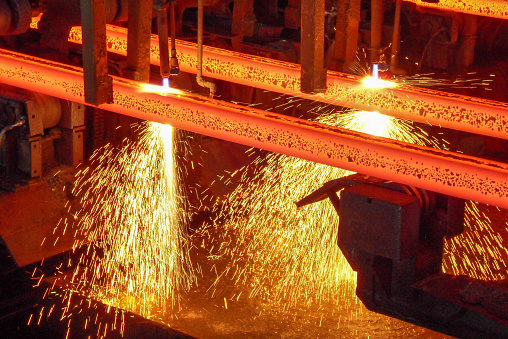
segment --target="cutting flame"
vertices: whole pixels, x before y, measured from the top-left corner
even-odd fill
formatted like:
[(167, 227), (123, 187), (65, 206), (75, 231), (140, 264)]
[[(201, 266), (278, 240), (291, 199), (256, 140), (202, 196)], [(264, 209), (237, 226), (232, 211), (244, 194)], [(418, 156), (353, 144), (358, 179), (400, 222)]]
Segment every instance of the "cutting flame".
[(164, 78), (163, 81), (163, 85), (161, 86), (156, 85), (152, 84), (146, 84), (146, 83), (141, 85), (141, 89), (145, 92), (156, 93), (163, 95), (172, 94), (180, 95), (183, 92), (177, 89), (169, 87), (169, 79)]
[(396, 83), (391, 81), (383, 80), (373, 77), (369, 76), (361, 80), (364, 86), (368, 88), (374, 88), (372, 89), (379, 88), (392, 88), (396, 86)]
[(162, 84), (163, 88), (168, 89), (169, 91), (170, 87), (169, 82), (169, 78), (163, 78), (162, 80)]

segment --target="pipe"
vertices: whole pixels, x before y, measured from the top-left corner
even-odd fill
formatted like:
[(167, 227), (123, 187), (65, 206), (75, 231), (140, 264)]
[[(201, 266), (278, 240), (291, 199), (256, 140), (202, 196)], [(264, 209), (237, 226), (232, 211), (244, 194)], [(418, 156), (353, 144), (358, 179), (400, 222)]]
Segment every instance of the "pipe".
[(475, 15), (499, 18), (504, 19), (508, 19), (508, 0), (459, 0), (461, 1), (453, 0), (441, 0), (437, 2), (428, 2), (424, 0), (405, 0), (405, 1), (414, 3), (419, 6), (451, 11), (465, 13)]
[(392, 40), (391, 53), (390, 67), (394, 70), (398, 70), (398, 57), (400, 41), (400, 21), (402, 5), (402, 0), (396, 0), (395, 14), (394, 21)]
[(170, 72), (173, 76), (179, 74), (179, 64), (177, 56), (176, 45), (176, 30), (175, 7), (175, 2), (171, 2), (170, 6), (170, 10), (171, 28), (170, 27), (171, 35), (171, 57), (170, 62), (171, 68)]
[(24, 125), (26, 122), (24, 118), (22, 118), (10, 125), (4, 127), (0, 132), (0, 148), (1, 150), (2, 142), (3, 138), (6, 133), (11, 130), (17, 127)]
[[(508, 209), (508, 165), (453, 153), (368, 135), (314, 122), (223, 102), (192, 94), (170, 94), (166, 96), (142, 91), (140, 83), (113, 76), (114, 103), (99, 105), (101, 109), (156, 122), (170, 124), (174, 127), (241, 144), (346, 169), (444, 194), (486, 203)], [(0, 82), (54, 96), (74, 102), (83, 103), (83, 76), (82, 69), (0, 49)]]
[(200, 86), (205, 87), (210, 89), (210, 98), (213, 98), (213, 96), (216, 91), (216, 87), (214, 83), (209, 81), (205, 81), (202, 77), (203, 50), (203, 0), (198, 0), (198, 1), (197, 35), (197, 74), (196, 78), (197, 82)]
[[(376, 111), (382, 114), (457, 130), (504, 139), (508, 139), (508, 104), (484, 99), (437, 91), (430, 89), (398, 85), (394, 88), (374, 89), (366, 89), (362, 84), (360, 76), (328, 71), (326, 94), (308, 94), (300, 92), (300, 65), (205, 46), (203, 57), (207, 64), (204, 74), (213, 78), (321, 102), (369, 111)], [(197, 65), (196, 44), (177, 40), (177, 45), (181, 71), (195, 73)], [(127, 29), (108, 25), (108, 50), (126, 56), (127, 46)], [(159, 64), (158, 41), (157, 35), (152, 35), (151, 45), (150, 62), (155, 65)], [(80, 27), (74, 27), (69, 37), (72, 42), (81, 43), (82, 39)]]
[(157, 18), (157, 29), (159, 38), (158, 40), (159, 44), (160, 58), (159, 67), (160, 65), (160, 74), (163, 79), (168, 79), (170, 74), (170, 58), (168, 42), (168, 25), (167, 6), (162, 0), (162, 3), (155, 6), (154, 2), (154, 7), (156, 8)]

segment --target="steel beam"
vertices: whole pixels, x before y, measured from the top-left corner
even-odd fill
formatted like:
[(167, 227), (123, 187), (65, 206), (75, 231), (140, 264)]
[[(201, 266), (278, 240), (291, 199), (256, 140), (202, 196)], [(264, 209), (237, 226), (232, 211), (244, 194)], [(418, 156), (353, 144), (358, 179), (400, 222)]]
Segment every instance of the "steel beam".
[(241, 37), (245, 36), (252, 37), (254, 34), (254, 29), (256, 21), (256, 17), (254, 13), (254, 0), (235, 0), (234, 3), (232, 19), (232, 25), (231, 29), (233, 34)]
[(337, 12), (335, 38), (334, 51), (334, 55), (331, 64), (331, 69), (343, 72), (354, 68), (354, 63), (357, 53), (359, 29), (360, 18), (361, 0), (346, 0), (337, 2)]
[(474, 15), (493, 17), (504, 19), (508, 19), (508, 0), (442, 0), (435, 2), (430, 2), (423, 0), (403, 0), (405, 1), (414, 3), (420, 6), (439, 9), (471, 14)]
[(126, 73), (129, 78), (137, 81), (148, 82), (150, 69), (150, 43), (153, 0), (129, 0), (128, 5), (129, 18), (132, 18), (128, 22), (129, 27), (127, 40), (128, 42)]
[[(101, 104), (100, 108), (146, 120), (170, 124), (174, 127), (233, 142), (284, 154), (418, 187), (445, 194), (508, 208), (508, 165), (453, 153), (414, 145), (388, 139), (375, 137), (318, 123), (232, 104), (192, 94), (173, 94), (165, 96), (144, 91), (140, 83), (120, 78), (113, 78), (114, 101), (110, 104)], [(0, 49), (0, 82), (54, 96), (67, 100), (84, 103), (84, 93), (82, 69)]]
[(105, 0), (84, 0), (80, 1), (81, 19), (84, 34), (83, 41), (83, 63), (85, 71), (84, 84), (85, 82), (85, 101), (90, 104), (98, 105), (112, 100), (112, 88), (111, 79), (108, 75), (108, 65), (106, 41), (106, 7)]
[(301, 2), (301, 51), (300, 55), (301, 71), (301, 91), (307, 93), (322, 93), (326, 91), (326, 82), (327, 74), (324, 65), (324, 26), (325, 4), (324, 0), (305, 0)]
[(370, 51), (370, 59), (371, 63), (375, 63), (380, 62), (380, 60), (382, 49), (382, 36), (384, 16), (384, 0), (371, 0), (371, 29), (370, 36), (371, 34)]
[[(329, 71), (327, 79), (327, 92), (320, 94), (309, 94), (300, 92), (300, 65), (204, 46), (203, 61), (207, 66), (203, 71), (203, 75), (209, 77), (321, 102), (380, 113), (405, 119), (477, 134), (485, 135), (508, 140), (508, 103), (499, 102), (437, 91), (430, 89), (399, 85), (395, 88), (375, 89), (364, 88), (359, 76)], [(197, 61), (197, 44), (177, 40), (177, 49), (181, 72), (196, 73)], [(114, 26), (108, 26), (108, 49), (112, 52), (125, 55), (127, 50), (127, 30)], [(158, 43), (158, 36), (152, 36), (150, 60), (152, 64), (159, 64)], [(81, 28), (74, 28), (69, 37), (72, 42), (81, 43), (82, 39)]]

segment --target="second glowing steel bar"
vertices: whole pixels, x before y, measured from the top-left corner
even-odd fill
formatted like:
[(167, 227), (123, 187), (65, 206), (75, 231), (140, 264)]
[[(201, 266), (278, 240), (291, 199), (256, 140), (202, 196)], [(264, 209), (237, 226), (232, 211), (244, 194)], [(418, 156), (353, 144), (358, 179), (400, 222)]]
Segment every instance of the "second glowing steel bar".
[[(326, 93), (313, 95), (300, 92), (300, 65), (204, 46), (203, 61), (203, 75), (217, 79), (317, 101), (325, 103), (354, 108), (359, 110), (374, 111), (387, 115), (462, 131), (505, 139), (508, 139), (508, 103), (499, 102), (437, 91), (429, 89), (400, 85), (390, 88), (368, 88), (364, 86), (359, 76), (328, 71), (327, 86)], [(197, 61), (197, 44), (177, 40), (177, 51), (181, 70), (185, 72), (196, 73)], [(127, 47), (127, 29), (108, 25), (108, 51), (126, 55)], [(158, 37), (153, 34), (151, 42), (150, 63), (158, 65), (159, 61)], [(82, 43), (81, 27), (74, 27), (68, 40), (78, 43)]]
[[(156, 93), (143, 92), (141, 84), (115, 77), (113, 83), (114, 103), (99, 105), (103, 109), (147, 120), (170, 124), (175, 127), (209, 136), (329, 165), (450, 195), (508, 208), (508, 165), (494, 162), (367, 135), (322, 124), (223, 102), (190, 94), (162, 96)], [(81, 69), (0, 49), (0, 82), (77, 102), (84, 103), (83, 73)]]

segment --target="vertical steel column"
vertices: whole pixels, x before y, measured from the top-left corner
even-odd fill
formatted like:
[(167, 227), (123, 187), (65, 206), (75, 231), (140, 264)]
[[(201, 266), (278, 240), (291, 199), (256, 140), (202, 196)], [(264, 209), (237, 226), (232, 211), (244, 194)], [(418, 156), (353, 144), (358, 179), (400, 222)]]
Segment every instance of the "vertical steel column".
[(288, 0), (288, 4), (285, 8), (285, 26), (288, 28), (297, 29), (301, 27), (301, 0)]
[(170, 57), (168, 41), (168, 27), (167, 2), (158, 0), (154, 5), (156, 9), (157, 15), (157, 32), (159, 39), (160, 61), (160, 73), (162, 78), (169, 78), (170, 72)]
[(303, 0), (301, 6), (301, 91), (307, 93), (320, 93), (326, 91), (326, 82), (327, 74), (324, 65), (324, 32), (325, 4), (325, 0)]
[(335, 35), (334, 54), (331, 66), (332, 69), (337, 71), (346, 72), (353, 67), (355, 61), (357, 50), (360, 15), (361, 0), (344, 0), (338, 2), (337, 6), (336, 29)]
[(232, 32), (234, 35), (245, 36), (253, 36), (254, 32), (254, 27), (256, 20), (254, 12), (254, 0), (235, 0), (234, 5), (232, 23)]
[(126, 77), (141, 82), (148, 82), (150, 69), (150, 50), (151, 28), (152, 10), (153, 0), (129, 0), (128, 5), (128, 18), (127, 56)]
[(370, 55), (370, 59), (371, 63), (375, 63), (380, 61), (380, 57), (381, 51), (383, 22), (384, 12), (384, 0), (371, 0), (371, 38)]
[(90, 104), (97, 105), (105, 103), (110, 103), (113, 101), (112, 78), (108, 76), (108, 66), (106, 36), (106, 15), (105, 0), (82, 0), (80, 3), (82, 27), (83, 27), (83, 62), (84, 74), (85, 96), (85, 102)]
[(396, 3), (394, 23), (393, 34), (392, 38), (391, 55), (390, 66), (392, 69), (392, 71), (398, 69), (398, 56), (400, 41), (400, 20), (402, 4), (402, 0), (397, 0)]
[(459, 49), (457, 58), (457, 62), (458, 66), (465, 70), (473, 63), (474, 59), (474, 55), (476, 43), (478, 25), (477, 16), (469, 14), (462, 14), (463, 21), (462, 28), (460, 33), (462, 42)]

